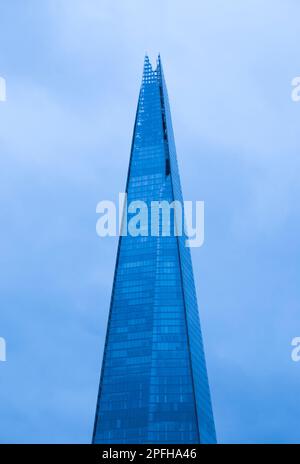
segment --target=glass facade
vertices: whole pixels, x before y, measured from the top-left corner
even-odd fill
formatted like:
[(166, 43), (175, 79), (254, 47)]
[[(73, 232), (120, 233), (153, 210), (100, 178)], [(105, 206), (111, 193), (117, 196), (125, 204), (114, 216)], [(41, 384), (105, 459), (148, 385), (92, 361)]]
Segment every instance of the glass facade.
[[(165, 237), (161, 228), (155, 237), (142, 229), (137, 237), (129, 235), (120, 237), (117, 258), (101, 375), (94, 430), (93, 443), (144, 444), (216, 443), (216, 438), (197, 304), (191, 260), (190, 249), (185, 246), (186, 236), (174, 236), (174, 214), (170, 214), (170, 226), (171, 234)], [(149, 207), (152, 201), (182, 201), (182, 196), (168, 98), (160, 60), (155, 71), (146, 57), (134, 131), (126, 190), (129, 202), (143, 200)], [(129, 213), (126, 222), (132, 218)]]

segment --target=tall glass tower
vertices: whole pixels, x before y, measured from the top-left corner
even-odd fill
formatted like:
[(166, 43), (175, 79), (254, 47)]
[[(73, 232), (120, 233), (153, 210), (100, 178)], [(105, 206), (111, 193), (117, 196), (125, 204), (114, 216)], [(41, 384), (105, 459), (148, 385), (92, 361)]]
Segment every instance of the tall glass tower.
[[(197, 304), (190, 252), (186, 245), (186, 236), (178, 236), (173, 232), (174, 214), (170, 218), (170, 236), (164, 235), (161, 228), (159, 234), (147, 236), (142, 227), (138, 236), (121, 236), (119, 242), (101, 376), (93, 436), (93, 443), (146, 444), (216, 443), (216, 437)], [(148, 205), (153, 201), (182, 202), (182, 197), (170, 111), (160, 57), (154, 71), (146, 55), (134, 131), (126, 190), (129, 202), (142, 200)], [(129, 215), (123, 221), (131, 221)]]

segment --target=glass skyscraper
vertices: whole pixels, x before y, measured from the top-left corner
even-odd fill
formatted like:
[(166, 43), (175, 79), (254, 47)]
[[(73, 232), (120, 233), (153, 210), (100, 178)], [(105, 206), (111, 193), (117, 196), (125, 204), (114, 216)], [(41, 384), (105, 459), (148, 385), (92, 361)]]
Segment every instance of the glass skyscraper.
[[(170, 216), (171, 235), (147, 235), (142, 228), (138, 236), (121, 236), (119, 242), (101, 376), (95, 421), (93, 443), (118, 444), (177, 444), (216, 443), (216, 437), (197, 304), (190, 252), (186, 245), (186, 236), (178, 236), (173, 232), (174, 214)], [(182, 202), (182, 197), (170, 111), (160, 57), (154, 71), (146, 55), (134, 131), (126, 190), (129, 202), (143, 200), (148, 206), (153, 201)], [(130, 220), (130, 215), (125, 220)]]

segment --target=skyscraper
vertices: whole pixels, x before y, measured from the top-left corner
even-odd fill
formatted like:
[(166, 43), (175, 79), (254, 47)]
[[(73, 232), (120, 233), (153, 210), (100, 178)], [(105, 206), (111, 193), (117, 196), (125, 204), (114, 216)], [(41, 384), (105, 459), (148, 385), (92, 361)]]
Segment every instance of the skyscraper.
[[(165, 236), (161, 233), (156, 236), (144, 234), (142, 229), (139, 236), (121, 236), (119, 242), (101, 376), (94, 429), (93, 443), (167, 444), (176, 443), (216, 443), (216, 437), (197, 304), (190, 252), (185, 243), (186, 237), (172, 234)], [(129, 202), (142, 200), (148, 205), (152, 201), (182, 202), (182, 197), (170, 111), (160, 57), (154, 71), (146, 55), (134, 131), (126, 190)], [(172, 215), (170, 220), (172, 232), (175, 219)]]

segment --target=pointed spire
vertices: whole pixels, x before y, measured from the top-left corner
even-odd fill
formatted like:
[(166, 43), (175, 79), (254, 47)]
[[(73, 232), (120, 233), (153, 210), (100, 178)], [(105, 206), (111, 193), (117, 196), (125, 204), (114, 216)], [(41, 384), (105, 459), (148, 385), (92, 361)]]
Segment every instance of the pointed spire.
[(143, 83), (153, 81), (154, 75), (155, 77), (155, 72), (154, 72), (148, 55), (146, 52), (144, 60), (143, 81)]
[(161, 56), (159, 52), (157, 59), (157, 66), (156, 71), (159, 81), (162, 82), (163, 75), (163, 71), (162, 67)]
[(150, 71), (152, 71), (152, 67), (150, 62), (148, 54), (146, 54), (144, 60), (144, 76), (145, 78), (148, 74), (149, 76)]

